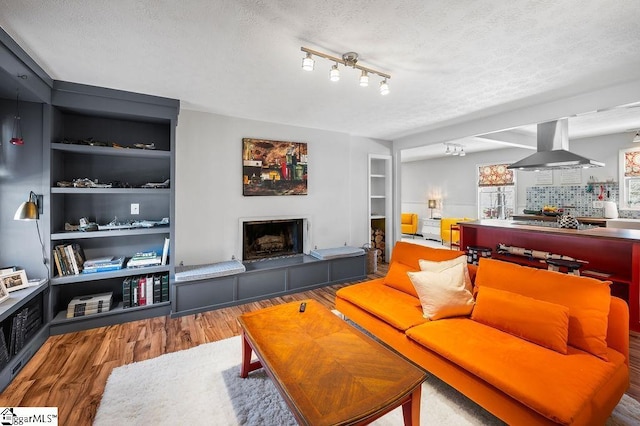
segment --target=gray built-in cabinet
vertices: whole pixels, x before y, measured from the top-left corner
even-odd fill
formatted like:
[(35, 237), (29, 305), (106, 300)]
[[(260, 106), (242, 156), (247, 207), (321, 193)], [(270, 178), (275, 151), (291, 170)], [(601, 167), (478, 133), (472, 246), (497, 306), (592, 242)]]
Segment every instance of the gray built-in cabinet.
[[(50, 326), (51, 334), (55, 334), (169, 314), (170, 301), (123, 309), (123, 282), (128, 277), (165, 274), (173, 277), (173, 263), (170, 255), (166, 265), (143, 268), (61, 276), (57, 273), (54, 257), (55, 246), (77, 244), (87, 259), (109, 256), (129, 258), (138, 252), (161, 251), (166, 237), (172, 247), (174, 239), (174, 146), (179, 102), (175, 100), (70, 83), (55, 81), (52, 93), (51, 141), (48, 145), (50, 158), (50, 245), (52, 274), (51, 283), (50, 311), (52, 315)], [(104, 293), (113, 292), (113, 306), (106, 312), (67, 319), (67, 306), (74, 297)], [(82, 217), (101, 226), (115, 220), (120, 223), (146, 220), (156, 222), (168, 217), (169, 225), (126, 229), (87, 231), (65, 229), (65, 225), (78, 225)], [(111, 188), (67, 186), (75, 180), (84, 178), (111, 185)], [(170, 184), (168, 188), (142, 188), (144, 184), (165, 182), (168, 178)], [(137, 149), (134, 144), (153, 145), (154, 149)], [(139, 215), (132, 214), (131, 204), (139, 205)]]

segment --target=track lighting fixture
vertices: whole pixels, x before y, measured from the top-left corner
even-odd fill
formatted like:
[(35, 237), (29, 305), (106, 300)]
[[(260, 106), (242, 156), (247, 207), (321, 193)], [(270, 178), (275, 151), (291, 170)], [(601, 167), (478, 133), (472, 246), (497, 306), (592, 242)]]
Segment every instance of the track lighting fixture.
[(447, 155), (459, 156), (462, 157), (466, 155), (466, 153), (464, 150), (464, 146), (460, 144), (454, 143), (445, 143), (446, 150), (445, 150), (444, 154)]
[(390, 92), (388, 80), (392, 77), (385, 73), (357, 64), (359, 55), (355, 52), (348, 52), (343, 54), (341, 58), (336, 57), (323, 53), (303, 47), (300, 49), (307, 54), (302, 61), (302, 68), (307, 71), (312, 71), (314, 68), (314, 61), (313, 56), (318, 56), (329, 60), (335, 62), (330, 71), (330, 80), (334, 82), (339, 81), (340, 75), (339, 64), (349, 67), (360, 70), (361, 74), (359, 80), (359, 85), (366, 88), (369, 84), (369, 75), (374, 74), (383, 78), (379, 85), (380, 95), (386, 95)]

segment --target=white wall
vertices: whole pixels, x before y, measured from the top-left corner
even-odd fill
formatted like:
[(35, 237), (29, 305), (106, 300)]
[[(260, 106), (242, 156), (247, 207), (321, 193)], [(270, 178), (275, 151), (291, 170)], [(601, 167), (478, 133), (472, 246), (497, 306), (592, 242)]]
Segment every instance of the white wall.
[[(533, 151), (513, 148), (469, 154), (464, 157), (447, 157), (436, 159), (402, 163), (401, 170), (401, 207), (403, 211), (413, 211), (418, 213), (420, 217), (429, 217), (430, 212), (427, 208), (427, 199), (433, 198), (442, 200), (442, 217), (477, 217), (476, 174), (478, 165), (493, 163), (511, 163), (530, 155)], [(598, 181), (605, 181), (610, 178), (618, 182), (618, 153), (620, 149), (629, 148), (634, 145), (631, 141), (633, 134), (629, 133), (616, 134), (571, 140), (569, 146), (569, 150), (583, 156), (605, 163), (605, 167), (581, 170), (582, 183), (586, 184), (591, 175)], [(526, 203), (526, 187), (536, 186), (536, 172), (516, 171), (517, 193), (516, 213), (522, 213)], [(553, 185), (560, 185), (560, 170), (553, 170)]]
[[(187, 265), (215, 262), (231, 259), (232, 254), (241, 259), (242, 249), (238, 245), (239, 217), (287, 216), (298, 215), (309, 217), (311, 245), (324, 248), (344, 245), (361, 246), (368, 241), (367, 210), (367, 153), (390, 153), (391, 142), (351, 136), (346, 134), (243, 119), (181, 109), (176, 138), (176, 235), (174, 259)], [(246, 137), (308, 143), (309, 164), (308, 169), (308, 196), (263, 196), (243, 197), (242, 192), (242, 139)]]

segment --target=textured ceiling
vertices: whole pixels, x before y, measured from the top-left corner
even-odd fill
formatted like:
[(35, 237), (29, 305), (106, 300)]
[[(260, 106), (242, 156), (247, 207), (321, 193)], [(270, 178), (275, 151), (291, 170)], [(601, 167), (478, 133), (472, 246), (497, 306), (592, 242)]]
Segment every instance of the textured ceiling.
[[(390, 139), (480, 111), (536, 103), (636, 78), (640, 67), (640, 0), (541, 0), (531, 1), (477, 0), (459, 1), (425, 0), (385, 1), (357, 0), (187, 0), (179, 2), (171, 0), (0, 0), (0, 25), (53, 78), (180, 99), (183, 108), (386, 139)], [(318, 57), (314, 73), (301, 71), (301, 45), (338, 56), (347, 51), (359, 52), (361, 64), (391, 74), (391, 93), (385, 97), (378, 95), (378, 78), (374, 76), (368, 89), (357, 86), (358, 71), (344, 68), (340, 82), (332, 83), (327, 79), (331, 63)]]

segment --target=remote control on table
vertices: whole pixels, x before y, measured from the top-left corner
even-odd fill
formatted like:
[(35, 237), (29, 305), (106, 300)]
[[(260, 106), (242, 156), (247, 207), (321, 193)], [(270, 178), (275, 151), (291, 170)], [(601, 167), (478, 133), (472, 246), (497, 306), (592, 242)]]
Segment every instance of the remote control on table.
[(299, 312), (304, 312), (306, 308), (306, 303), (304, 302), (303, 301), (300, 305)]

